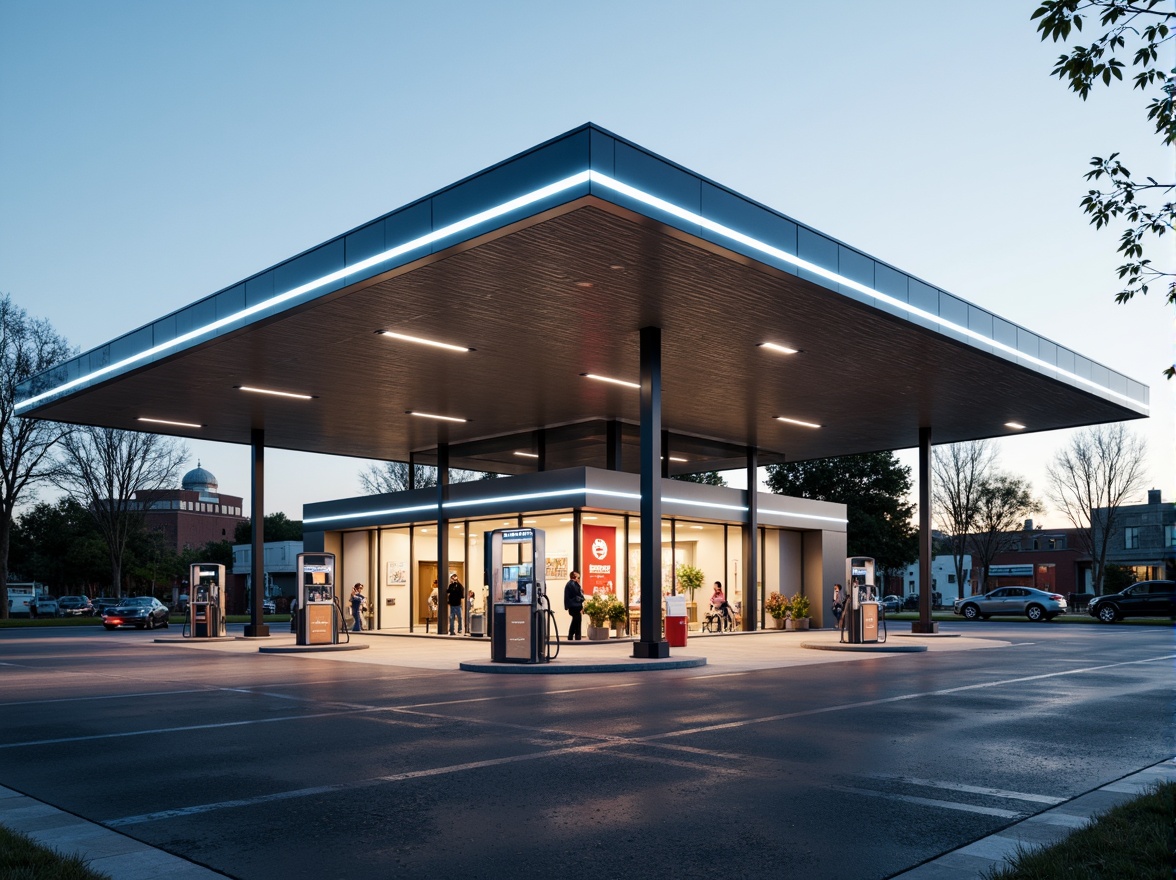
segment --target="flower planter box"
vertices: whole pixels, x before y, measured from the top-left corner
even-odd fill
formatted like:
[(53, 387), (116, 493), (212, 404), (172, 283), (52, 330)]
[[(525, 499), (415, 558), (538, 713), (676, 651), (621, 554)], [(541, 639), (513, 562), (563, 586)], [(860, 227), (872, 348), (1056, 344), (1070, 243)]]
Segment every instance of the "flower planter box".
[(792, 631), (804, 631), (809, 629), (809, 618), (802, 618), (798, 619), (788, 619), (787, 622), (786, 629)]
[(769, 629), (782, 629), (785, 622), (783, 618), (777, 618), (768, 616), (765, 621), (765, 627)]

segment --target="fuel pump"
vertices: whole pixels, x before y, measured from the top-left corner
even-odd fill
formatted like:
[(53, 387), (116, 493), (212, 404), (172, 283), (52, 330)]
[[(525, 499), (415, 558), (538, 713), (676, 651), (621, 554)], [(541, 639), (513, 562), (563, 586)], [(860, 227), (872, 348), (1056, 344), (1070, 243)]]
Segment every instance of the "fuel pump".
[(225, 619), (225, 565), (206, 563), (197, 563), (190, 566), (188, 619), (187, 636), (195, 638), (219, 638), (226, 636)]
[(343, 612), (335, 587), (335, 556), (331, 553), (317, 553), (305, 552), (297, 554), (297, 576), (296, 643), (300, 645), (314, 645), (337, 644), (339, 632), (342, 628)]
[(484, 534), (487, 557), (486, 569), (490, 578), (490, 600), (493, 610), (491, 633), (492, 662), (538, 663), (550, 661), (549, 644), (554, 621), (542, 577), (546, 570), (544, 532), (538, 528), (498, 529)]
[(851, 557), (846, 560), (847, 601), (844, 614), (849, 615), (845, 632), (848, 636), (848, 642), (854, 644), (879, 642), (879, 623), (881, 616), (881, 606), (877, 596), (877, 589), (875, 585), (875, 559), (867, 557)]

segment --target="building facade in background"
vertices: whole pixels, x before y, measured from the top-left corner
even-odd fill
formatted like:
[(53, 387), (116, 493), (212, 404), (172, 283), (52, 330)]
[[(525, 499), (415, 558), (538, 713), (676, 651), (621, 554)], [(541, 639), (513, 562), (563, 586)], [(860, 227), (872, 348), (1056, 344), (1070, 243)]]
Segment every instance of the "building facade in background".
[(131, 509), (143, 510), (146, 528), (163, 534), (176, 551), (201, 548), (210, 542), (228, 541), (233, 543), (237, 525), (248, 520), (243, 514), (243, 497), (220, 494), (216, 477), (197, 463), (197, 467), (183, 476), (181, 488), (136, 492)]

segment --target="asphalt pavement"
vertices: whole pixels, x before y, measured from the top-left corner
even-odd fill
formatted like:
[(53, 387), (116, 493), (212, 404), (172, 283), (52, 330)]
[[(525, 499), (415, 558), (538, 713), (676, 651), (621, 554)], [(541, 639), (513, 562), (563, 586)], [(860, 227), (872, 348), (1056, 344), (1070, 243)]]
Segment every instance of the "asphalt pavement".
[(458, 669), (486, 660), (485, 640), (356, 635), (368, 649), (325, 655), (261, 654), (256, 640), (207, 643), (155, 641), (158, 633), (0, 630), (0, 822), (65, 851), (78, 850), (113, 877), (441, 877), (598, 877), (643, 872), (659, 876), (783, 876), (928, 880), (976, 876), (1020, 843), (1047, 843), (1155, 778), (1171, 778), (1172, 630), (1163, 628), (998, 624), (945, 624), (945, 637), (917, 639), (925, 652), (877, 654), (811, 650), (836, 634), (773, 632), (694, 639), (674, 656), (703, 658), (703, 667), (626, 671), (628, 644), (562, 646), (562, 663), (620, 666), (609, 674), (498, 676)]

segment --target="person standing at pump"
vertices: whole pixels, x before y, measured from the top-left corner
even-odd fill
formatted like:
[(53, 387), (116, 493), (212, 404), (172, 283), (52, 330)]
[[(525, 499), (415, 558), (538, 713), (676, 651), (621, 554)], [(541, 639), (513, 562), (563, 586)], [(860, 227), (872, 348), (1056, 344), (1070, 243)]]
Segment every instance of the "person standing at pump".
[(358, 632), (363, 631), (362, 620), (362, 611), (365, 603), (364, 590), (362, 583), (355, 583), (350, 599), (350, 603), (354, 621), (353, 626), (353, 631)]
[(582, 639), (582, 612), (585, 599), (582, 587), (579, 581), (581, 575), (576, 571), (572, 571), (565, 586), (564, 604), (565, 610), (571, 614), (571, 621), (568, 634), (569, 641)]
[(450, 634), (459, 634), (462, 630), (462, 604), (465, 593), (465, 589), (458, 578), (457, 572), (451, 572), (447, 592), (447, 603), (449, 611), (449, 625), (448, 630)]
[(834, 616), (836, 625), (839, 627), (844, 609), (844, 597), (841, 586), (838, 582), (835, 586), (832, 603), (832, 612)]

